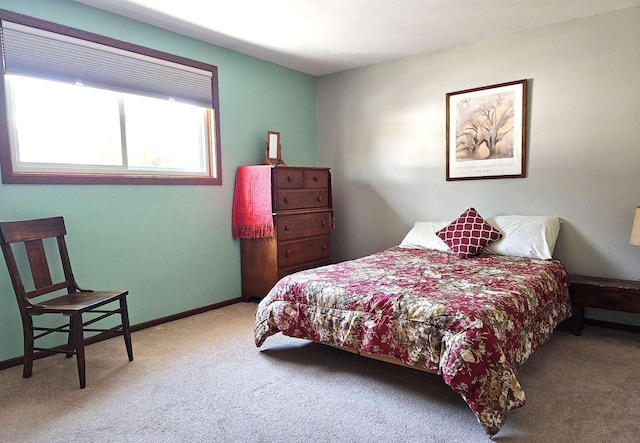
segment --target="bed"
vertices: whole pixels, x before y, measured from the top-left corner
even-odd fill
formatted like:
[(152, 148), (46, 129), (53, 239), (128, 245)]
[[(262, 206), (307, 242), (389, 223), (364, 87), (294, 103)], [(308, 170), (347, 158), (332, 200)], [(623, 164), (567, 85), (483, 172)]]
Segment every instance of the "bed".
[[(288, 336), (307, 339), (440, 375), (451, 388), (462, 396), (488, 435), (494, 435), (500, 430), (508, 412), (525, 404), (525, 395), (516, 377), (517, 370), (552, 334), (555, 327), (571, 314), (568, 292), (568, 274), (562, 262), (551, 258), (559, 227), (558, 218), (510, 216), (484, 220), (473, 210), (487, 229), (495, 231), (483, 237), (498, 237), (461, 252), (455, 241), (447, 241), (441, 232), (457, 222), (417, 222), (400, 245), (362, 258), (300, 272), (282, 278), (259, 304), (255, 320), (255, 343), (259, 348), (268, 337), (279, 332)], [(522, 220), (529, 224), (523, 235)]]

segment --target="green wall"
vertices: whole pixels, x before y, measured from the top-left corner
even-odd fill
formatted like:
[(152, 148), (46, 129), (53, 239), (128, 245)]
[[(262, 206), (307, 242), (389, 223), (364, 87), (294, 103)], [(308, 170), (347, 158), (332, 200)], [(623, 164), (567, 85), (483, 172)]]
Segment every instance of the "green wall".
[[(128, 288), (131, 323), (135, 324), (235, 298), (241, 296), (239, 243), (231, 238), (231, 209), (236, 167), (241, 165), (261, 163), (264, 157), (264, 141), (268, 130), (280, 131), (284, 159), (288, 164), (313, 165), (317, 164), (316, 78), (308, 75), (67, 0), (0, 0), (0, 8), (78, 28), (212, 64), (218, 66), (220, 103), (223, 179), (223, 186), (78, 185), (0, 185), (0, 220), (4, 221), (60, 215), (65, 217), (68, 232), (67, 241), (76, 277), (80, 285), (97, 289)], [(0, 266), (0, 361), (22, 355), (22, 331), (17, 306), (6, 268), (3, 262)]]

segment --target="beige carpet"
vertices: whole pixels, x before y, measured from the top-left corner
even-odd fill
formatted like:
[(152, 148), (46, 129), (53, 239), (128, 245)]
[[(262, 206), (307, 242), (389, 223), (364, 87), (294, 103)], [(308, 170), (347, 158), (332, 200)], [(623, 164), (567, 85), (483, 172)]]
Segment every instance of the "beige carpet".
[[(260, 350), (254, 347), (251, 327), (256, 304), (238, 304), (134, 333), (133, 337), (135, 360), (129, 363), (121, 337), (87, 347), (87, 389), (79, 390), (74, 359), (55, 356), (35, 361), (33, 378), (23, 380), (21, 366), (0, 371), (0, 441), (5, 442), (467, 442), (489, 442), (466, 403), (437, 376), (360, 357), (317, 344), (278, 335), (269, 338)], [(527, 395), (527, 405), (509, 415), (506, 424), (493, 440), (500, 442), (640, 442), (640, 334), (588, 327), (580, 338), (559, 330), (521, 370), (518, 377)]]

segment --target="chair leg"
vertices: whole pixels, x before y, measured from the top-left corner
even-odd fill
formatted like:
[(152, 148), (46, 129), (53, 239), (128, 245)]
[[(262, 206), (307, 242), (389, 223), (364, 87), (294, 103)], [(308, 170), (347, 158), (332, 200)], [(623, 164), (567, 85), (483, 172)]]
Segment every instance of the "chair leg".
[(69, 350), (65, 355), (66, 358), (71, 358), (74, 354), (75, 346), (75, 342), (74, 331), (72, 323), (70, 318), (69, 323), (69, 329), (67, 345), (68, 350)]
[(133, 361), (133, 354), (132, 345), (128, 312), (127, 304), (125, 295), (120, 298), (120, 304), (121, 316), (123, 328), (123, 336), (128, 356), (129, 361)]
[(82, 313), (72, 314), (71, 318), (74, 340), (75, 341), (74, 345), (76, 352), (79, 380), (81, 389), (86, 388), (85, 364), (84, 343), (83, 330)]
[(23, 335), (24, 353), (23, 374), (23, 378), (28, 378), (32, 376), (33, 360), (34, 337), (33, 326), (33, 321), (31, 316), (25, 315), (23, 318)]

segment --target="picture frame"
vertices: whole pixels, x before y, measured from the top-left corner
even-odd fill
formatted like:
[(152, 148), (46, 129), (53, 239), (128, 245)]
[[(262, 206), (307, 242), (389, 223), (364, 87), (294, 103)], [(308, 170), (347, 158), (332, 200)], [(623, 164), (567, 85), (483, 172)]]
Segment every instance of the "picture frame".
[(280, 132), (272, 131), (267, 131), (267, 136), (265, 145), (266, 149), (265, 158), (264, 164), (273, 165), (284, 165), (285, 163), (282, 159), (280, 137)]
[(526, 177), (526, 107), (527, 79), (514, 81), (453, 92), (446, 94), (446, 181), (463, 180)]

